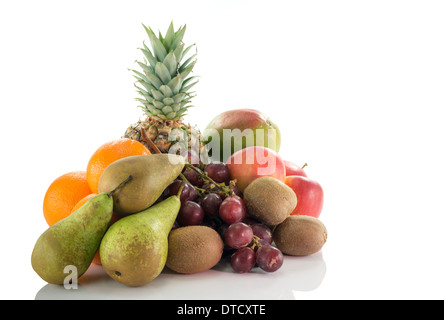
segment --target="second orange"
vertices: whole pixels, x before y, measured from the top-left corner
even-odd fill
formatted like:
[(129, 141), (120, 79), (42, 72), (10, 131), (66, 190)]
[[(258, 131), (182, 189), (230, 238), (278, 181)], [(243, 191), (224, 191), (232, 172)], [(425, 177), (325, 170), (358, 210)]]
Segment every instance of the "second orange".
[(115, 161), (129, 156), (140, 155), (150, 155), (151, 153), (141, 142), (126, 138), (120, 138), (107, 142), (98, 148), (91, 157), (88, 163), (86, 172), (87, 176), (87, 180), (92, 192), (94, 193), (98, 193), (98, 186), (100, 178), (103, 172), (109, 165)]

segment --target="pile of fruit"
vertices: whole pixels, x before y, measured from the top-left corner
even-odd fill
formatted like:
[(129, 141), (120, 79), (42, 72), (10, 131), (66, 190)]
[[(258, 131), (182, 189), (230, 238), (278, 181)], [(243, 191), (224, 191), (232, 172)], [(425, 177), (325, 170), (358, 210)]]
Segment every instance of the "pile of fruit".
[[(43, 203), (43, 212), (49, 227), (37, 240), (31, 257), (32, 267), (41, 278), (50, 283), (63, 284), (67, 277), (66, 267), (74, 265), (80, 278), (92, 263), (102, 266), (110, 277), (129, 286), (142, 286), (155, 279), (166, 266), (173, 271), (184, 274), (203, 272), (221, 263), (230, 263), (234, 272), (245, 273), (257, 267), (266, 272), (275, 272), (283, 265), (285, 255), (302, 256), (317, 253), (326, 242), (327, 234), (325, 226), (319, 219), (323, 204), (323, 191), (319, 183), (307, 177), (304, 168), (283, 159), (278, 153), (280, 146), (280, 132), (278, 126), (258, 110), (240, 109), (223, 112), (210, 122), (203, 134), (196, 128), (184, 123), (183, 118), (194, 94), (189, 90), (197, 83), (196, 76), (190, 76), (195, 63), (195, 54), (184, 59), (193, 46), (186, 47), (182, 41), (185, 31), (185, 26), (175, 31), (172, 22), (164, 37), (145, 27), (152, 47), (145, 46), (141, 49), (146, 60), (138, 63), (143, 70), (134, 70), (139, 101), (146, 117), (128, 128), (123, 137), (112, 140), (99, 147), (90, 158), (85, 171), (70, 172), (56, 179), (48, 188)], [(241, 132), (241, 136), (226, 136), (227, 132)]]

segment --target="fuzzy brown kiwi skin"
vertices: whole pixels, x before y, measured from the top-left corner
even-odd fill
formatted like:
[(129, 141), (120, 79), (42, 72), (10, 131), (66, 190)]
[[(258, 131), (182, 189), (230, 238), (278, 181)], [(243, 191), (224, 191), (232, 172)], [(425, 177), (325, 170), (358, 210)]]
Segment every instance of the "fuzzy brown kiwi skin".
[(297, 197), (293, 190), (278, 179), (270, 177), (260, 177), (250, 183), (244, 191), (243, 198), (249, 216), (259, 220), (265, 224), (271, 226), (275, 226), (283, 222), (295, 208), (297, 204)]
[(300, 215), (291, 215), (284, 222), (277, 226), (273, 233), (273, 238), (278, 249), (279, 249), (285, 254), (295, 256), (307, 256), (319, 252), (327, 241), (327, 230), (324, 224), (318, 219), (310, 216)]
[(192, 274), (208, 270), (215, 266), (220, 261), (223, 252), (224, 244), (220, 236), (215, 230), (205, 226), (187, 226), (175, 229), (170, 232), (168, 244), (168, 253), (166, 265), (170, 269), (178, 273), (187, 274)]

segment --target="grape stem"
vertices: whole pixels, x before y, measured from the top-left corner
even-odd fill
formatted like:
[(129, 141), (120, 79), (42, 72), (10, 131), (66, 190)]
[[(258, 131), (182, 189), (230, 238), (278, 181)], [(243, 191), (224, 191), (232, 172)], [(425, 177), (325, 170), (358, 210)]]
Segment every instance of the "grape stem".
[(181, 179), (183, 181), (191, 185), (193, 185), (193, 186), (196, 190), (198, 194), (198, 196), (202, 196), (206, 191), (205, 189), (197, 187), (198, 186), (195, 186), (187, 179), (183, 173), (180, 173), (179, 176)]
[(181, 179), (187, 183), (190, 183), (188, 184), (192, 185), (188, 179), (182, 174), (184, 173), (180, 173), (179, 175)]
[(261, 239), (258, 236), (254, 235), (253, 234), (253, 238), (252, 243), (250, 247), (251, 249), (255, 250), (256, 246), (258, 248), (262, 247), (262, 246), (259, 241)]
[[(218, 190), (222, 192), (228, 197), (234, 196), (234, 191), (228, 187), (223, 183), (218, 183), (208, 176), (208, 174), (200, 169), (190, 164), (186, 164), (185, 166), (198, 173), (199, 177), (202, 178), (205, 182), (209, 182), (210, 184), (210, 191), (209, 191), (205, 189), (201, 189), (199, 188), (201, 191), (211, 193), (212, 189), (217, 188)], [(235, 180), (231, 180), (234, 182), (235, 184)]]
[[(212, 189), (216, 188), (223, 193), (225, 196), (230, 197), (235, 195), (233, 190), (225, 185), (224, 183), (218, 183), (208, 176), (209, 175), (193, 165), (189, 164), (185, 164), (186, 168), (190, 168), (198, 173), (199, 177), (205, 181), (210, 183), (210, 190), (208, 190), (194, 186), (200, 197), (201, 196), (206, 193), (211, 193)], [(159, 154), (162, 153), (152, 140), (148, 137), (144, 128), (140, 128), (140, 134), (141, 140), (148, 144), (150, 148), (152, 148), (155, 154)], [(192, 185), (182, 173), (178, 176), (184, 181)], [(232, 180), (232, 183), (235, 184), (237, 180)]]

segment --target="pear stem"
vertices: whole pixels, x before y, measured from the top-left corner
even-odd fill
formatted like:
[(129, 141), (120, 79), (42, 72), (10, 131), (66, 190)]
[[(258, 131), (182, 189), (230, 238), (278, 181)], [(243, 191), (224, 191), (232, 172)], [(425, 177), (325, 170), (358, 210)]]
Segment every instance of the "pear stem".
[(153, 150), (155, 154), (159, 154), (162, 152), (159, 149), (149, 137), (148, 137), (144, 128), (141, 128), (140, 131), (141, 135), (141, 139), (149, 145)]
[(110, 198), (118, 189), (125, 185), (133, 179), (132, 175), (130, 175), (127, 179), (120, 183), (115, 189), (108, 193), (108, 197)]
[(176, 196), (180, 198), (182, 191), (183, 190), (185, 186), (185, 182), (182, 182), (179, 189), (177, 194)]

